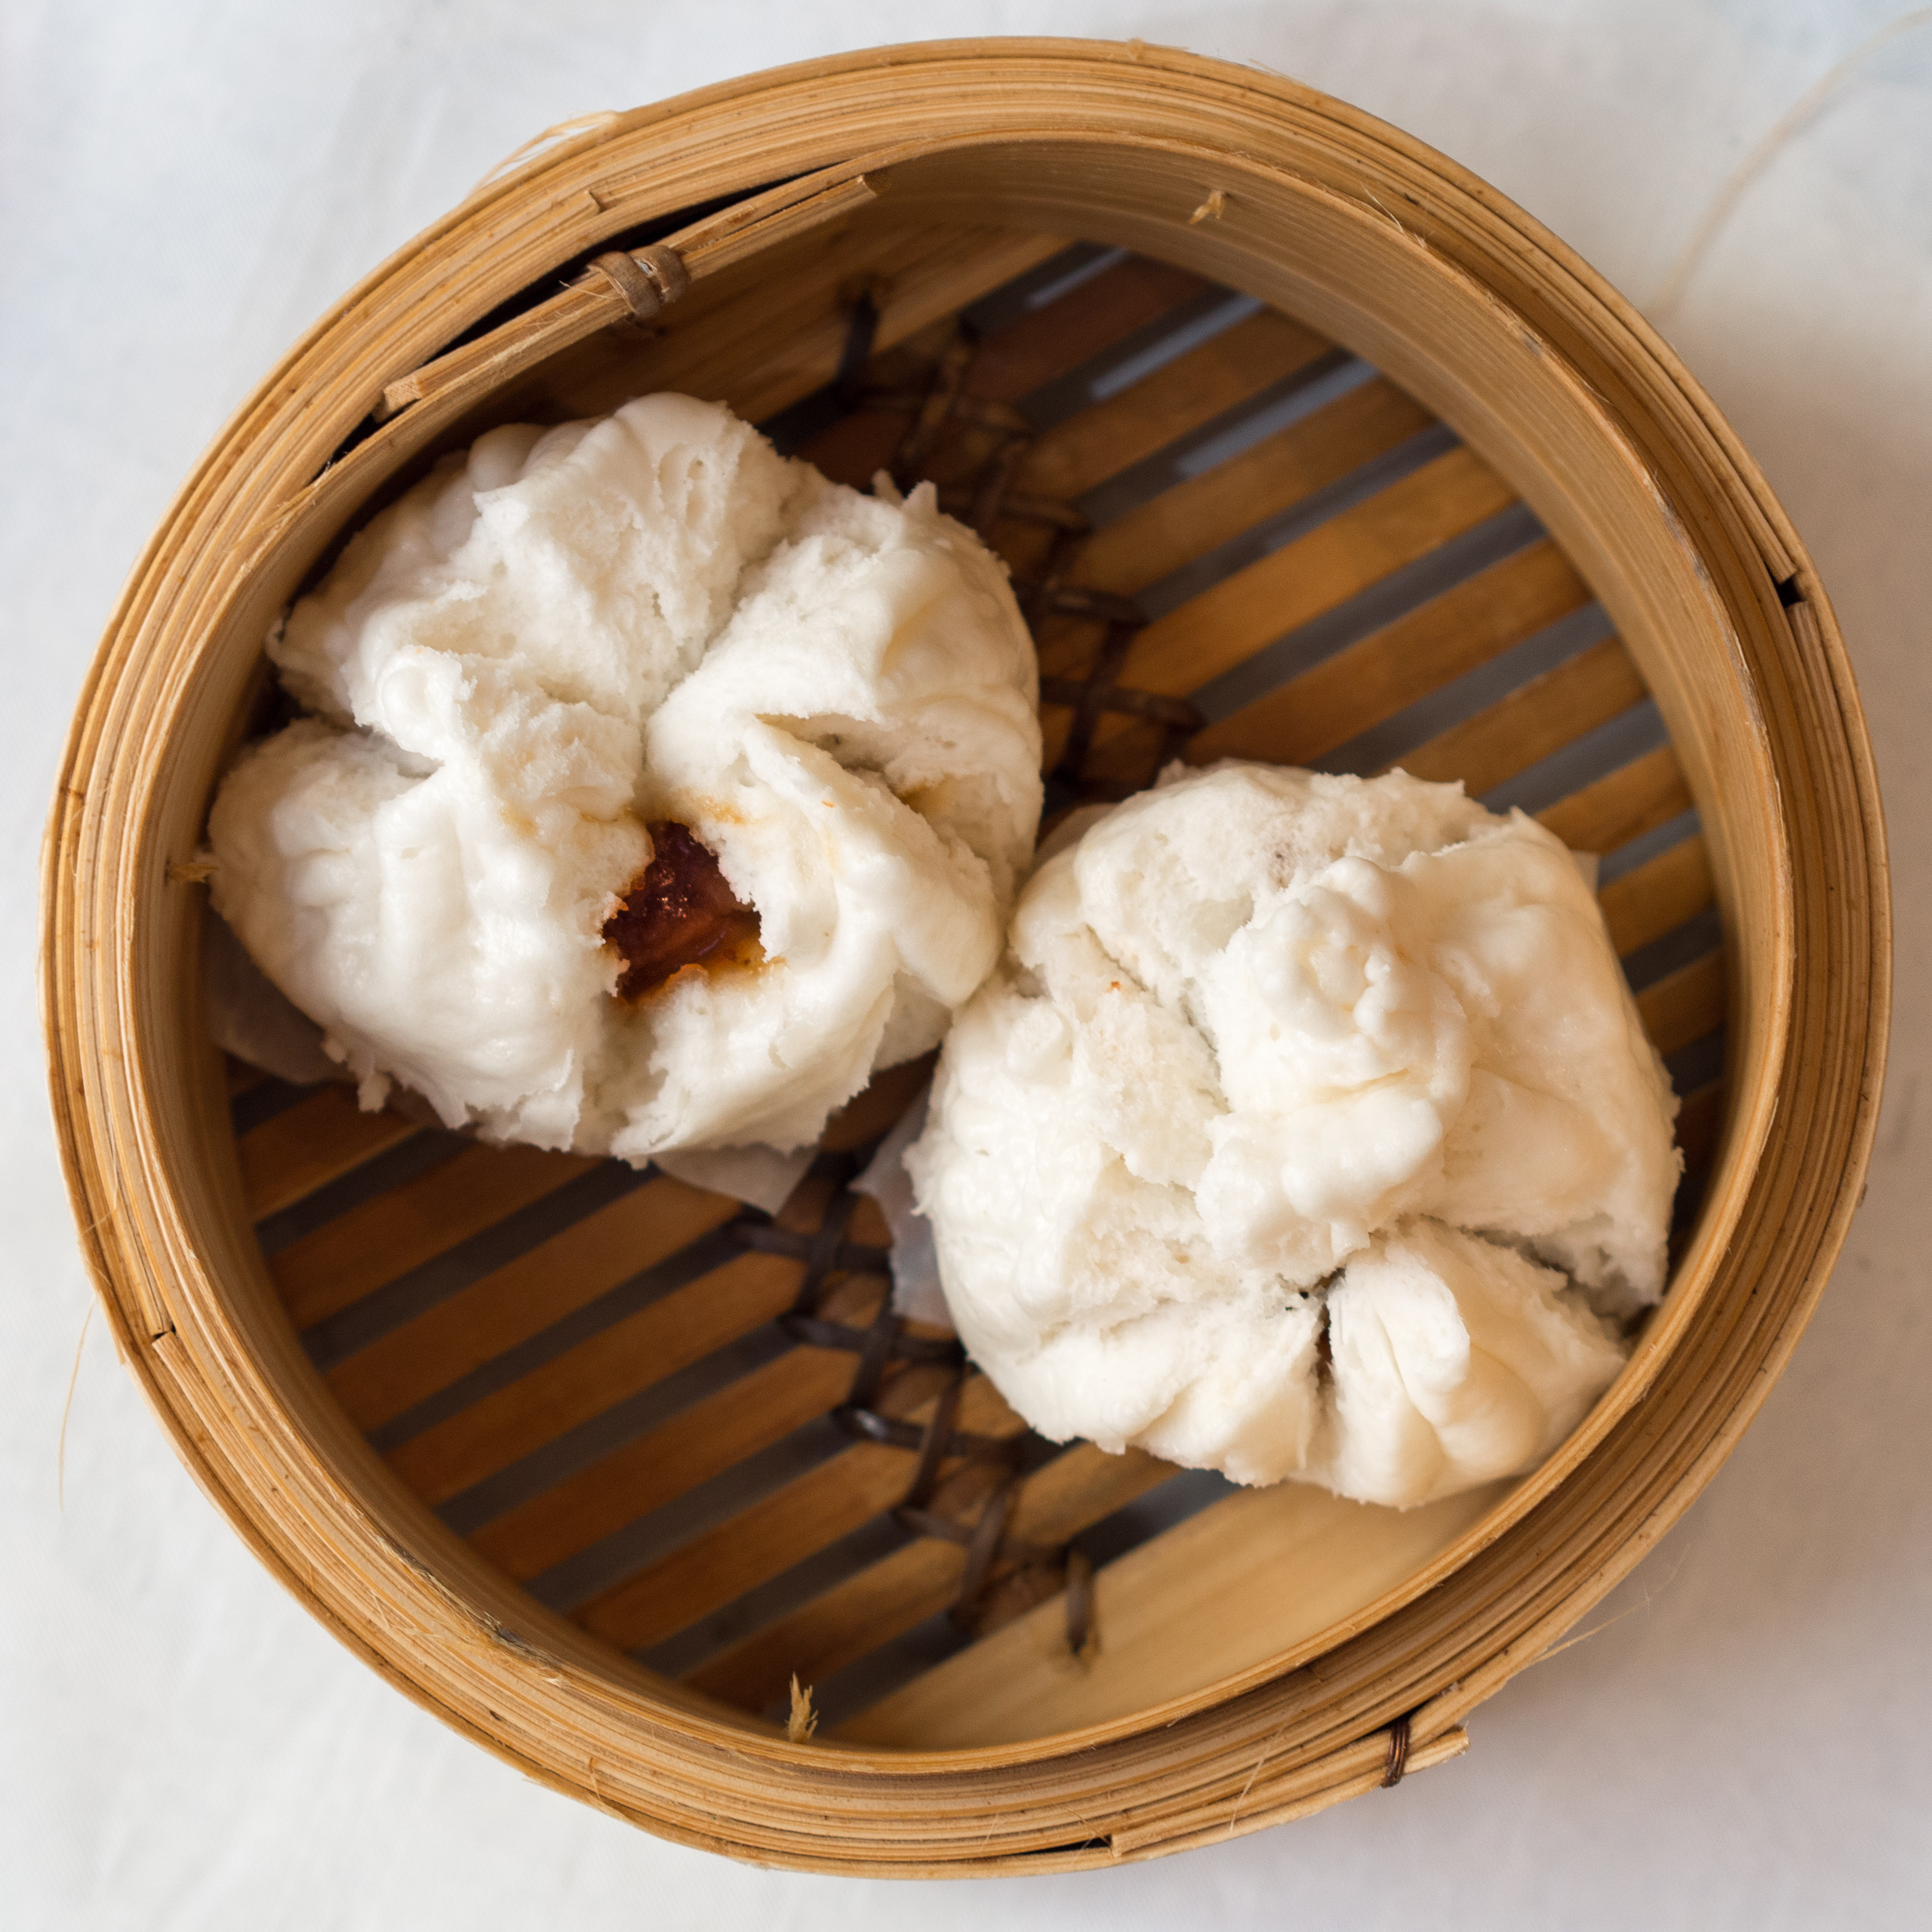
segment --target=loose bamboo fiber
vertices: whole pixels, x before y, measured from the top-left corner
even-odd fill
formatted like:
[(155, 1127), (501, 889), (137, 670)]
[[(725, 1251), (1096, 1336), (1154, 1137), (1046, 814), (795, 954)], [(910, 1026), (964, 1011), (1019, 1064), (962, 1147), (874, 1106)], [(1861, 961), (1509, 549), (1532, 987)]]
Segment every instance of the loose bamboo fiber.
[[(1830, 609), (1784, 514), (1707, 398), (1626, 303), (1494, 191), (1400, 134), (1291, 82), (1140, 45), (1008, 42), (922, 46), (811, 63), (579, 125), (494, 177), (323, 318), (217, 439), (134, 571), (82, 695), (46, 845), (45, 1005), (54, 1104), (85, 1251), (124, 1354), (194, 1474), (287, 1586), (398, 1687), (536, 1779), (671, 1838), (777, 1866), (901, 1876), (1066, 1869), (1153, 1855), (1297, 1817), (1457, 1755), (1467, 1715), (1626, 1574), (1709, 1481), (1783, 1366), (1836, 1256), (1869, 1155), (1888, 1004), (1888, 906), (1876, 785), (1852, 679)], [(1629, 860), (1602, 896), (1651, 1030), (1693, 1092), (1680, 1128), (1703, 1191), (1681, 1230), (1672, 1287), (1617, 1385), (1549, 1465), (1441, 1516), (1353, 1511), (1344, 1534), (1306, 1491), (1229, 1497), (1151, 1537), (1067, 1546), (1168, 1478), (1147, 1459), (1033, 1456), (988, 1388), (880, 1310), (877, 1235), (846, 1221), (851, 1150), (881, 1132), (906, 1094), (883, 1081), (829, 1137), (819, 1175), (775, 1220), (657, 1176), (458, 1143), (223, 1065), (202, 1017), (198, 848), (213, 786), (259, 710), (269, 623), (369, 512), (491, 423), (592, 414), (653, 387), (721, 397), (840, 475), (924, 474), (1008, 556), (1041, 648), (1049, 757), (1063, 795), (1118, 795), (1167, 754), (1406, 764), (1497, 798), (1645, 717), (1658, 732), (1530, 804), (1574, 842)], [(629, 1517), (688, 1506), (693, 1485), (844, 1399), (864, 1441), (595, 1577)], [(980, 1635), (813, 1724), (808, 1689), (945, 1608), (968, 1579)], [(669, 1420), (611, 1430), (678, 1361), (720, 1360), (792, 1326)], [(1399, 745), (1386, 735), (1430, 694), (1508, 672), (1464, 713)], [(540, 1451), (607, 1432), (516, 1507), (479, 1501)], [(531, 1214), (521, 1248), (457, 1263)], [(1263, 1617), (1284, 1576), (1303, 1586), (1297, 1616)]]

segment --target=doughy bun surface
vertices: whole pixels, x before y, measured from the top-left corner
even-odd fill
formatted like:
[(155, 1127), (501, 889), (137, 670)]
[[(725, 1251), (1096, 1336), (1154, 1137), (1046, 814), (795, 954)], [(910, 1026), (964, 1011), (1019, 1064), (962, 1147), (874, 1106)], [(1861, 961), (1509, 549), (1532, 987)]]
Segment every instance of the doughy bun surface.
[(1499, 819), (1447, 786), (1230, 764), (1168, 780), (1112, 810), (1041, 865), (1020, 895), (1002, 964), (958, 1018), (941, 1060), (927, 1129), (906, 1161), (935, 1232), (947, 1302), (968, 1346), (1013, 1405), (1045, 1435), (1146, 1449), (1253, 1484), (1297, 1477), (1365, 1500), (1410, 1506), (1533, 1466), (1562, 1439), (1614, 1375), (1625, 1351), (1611, 1323), (1659, 1297), (1678, 1159), (1669, 1080), (1642, 1030), (1589, 885), (1561, 843), (1520, 813)]
[[(210, 819), (214, 903), (275, 984), (325, 1029), (325, 1046), (378, 1105), (393, 1078), (423, 1093), (451, 1126), (474, 1121), (487, 1137), (642, 1160), (672, 1148), (806, 1145), (877, 1066), (928, 1051), (996, 959), (1016, 879), (1030, 856), (1040, 802), (1035, 662), (999, 564), (921, 488), (903, 502), (832, 485), (716, 405), (655, 395), (597, 423), (497, 429), (438, 469), (353, 538), (322, 585), (294, 607), (267, 646), (288, 688), (312, 714), (248, 750), (224, 781)], [(703, 943), (683, 964), (645, 924), (669, 906), (692, 927), (698, 898), (733, 944)]]

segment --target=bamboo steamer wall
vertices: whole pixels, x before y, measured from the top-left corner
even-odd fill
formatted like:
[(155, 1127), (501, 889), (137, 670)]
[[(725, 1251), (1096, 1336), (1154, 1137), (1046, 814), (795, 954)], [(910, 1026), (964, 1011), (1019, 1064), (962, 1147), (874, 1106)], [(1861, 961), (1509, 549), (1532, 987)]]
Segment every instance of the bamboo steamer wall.
[[(1709, 401), (1627, 305), (1515, 208), (1417, 143), (1292, 84), (1174, 54), (1071, 42), (924, 46), (811, 64), (583, 125), (488, 183), (322, 320), (217, 439), (135, 571), (83, 694), (47, 844), (45, 1005), (55, 1105), (86, 1251), (122, 1349), (186, 1461), (266, 1564), (365, 1660), (447, 1721), (542, 1781), (681, 1841), (780, 1865), (903, 1875), (1066, 1869), (1156, 1854), (1288, 1819), (1457, 1753), (1463, 1719), (1639, 1561), (1709, 1478), (1785, 1362), (1835, 1256), (1868, 1158), (1887, 1016), (1887, 913), (1880, 815), (1857, 700), (1829, 608), (1781, 510)], [(346, 1215), (268, 1260), (256, 1225), (409, 1138), (413, 1123), (355, 1115), (329, 1089), (270, 1115), (211, 1047), (198, 993), (202, 894), (193, 863), (213, 788), (261, 690), (263, 633), (348, 528), (489, 424), (586, 414), (660, 386), (722, 397), (841, 474), (909, 448), (1035, 588), (1051, 762), (1103, 792), (1144, 783), (1161, 752), (1315, 759), (1594, 598), (1614, 632), (1402, 754), (1410, 768), (1488, 790), (1651, 696), (1669, 736), (1546, 810), (1579, 845), (1671, 842), (1606, 889), (1612, 931), (1631, 956), (1716, 903), (1722, 942), (1644, 988), (1644, 1016), (1661, 1044), (1723, 1046), (1679, 1129), (1705, 1181), (1665, 1300), (1615, 1387), (1543, 1470), (1437, 1513), (1358, 1512), (1293, 1488), (1222, 1501), (1023, 1614), (814, 1739), (761, 1716), (789, 1660), (836, 1663), (884, 1601), (875, 1567), (673, 1675), (644, 1666), (662, 1574), (632, 1590), (632, 1622), (566, 1616), (521, 1586), (532, 1569), (433, 1509), (455, 1478), (369, 1440), (401, 1401), (318, 1373), (313, 1323), (382, 1278)], [(959, 312), (1076, 269), (1128, 306), (1090, 340), (1060, 310), (1060, 361), (1244, 294), (1200, 342), (1046, 430), (985, 383), (946, 383)], [(1190, 515), (1223, 535), (1327, 488), (1320, 438), (1342, 437), (1354, 464), (1428, 428), (1379, 494), (1150, 623), (1124, 608)], [(1333, 375), (1333, 407), (1088, 537), (1065, 503), (1248, 404)], [(1258, 650), (1503, 515), (1531, 518), (1500, 557), (1324, 657), (1228, 684)], [(1017, 1493), (1060, 1543), (1166, 1473), (1073, 1450)], [(533, 1199), (568, 1177), (481, 1151), (412, 1182), (451, 1242), (479, 1222), (475, 1197)], [(896, 1555), (900, 1619), (937, 1607), (968, 1553), (931, 1543)], [(1339, 1580), (1273, 1616), (1257, 1611), (1318, 1561)], [(958, 1395), (983, 1434), (1016, 1427), (978, 1382)], [(1100, 1617), (1099, 1657), (1069, 1654), (1068, 1605)], [(903, 1088), (857, 1105), (847, 1141), (878, 1131)], [(671, 251), (596, 269), (591, 258), (643, 236)], [(933, 1390), (906, 1381), (906, 1411), (932, 1438)], [(641, 330), (662, 279), (691, 285)], [(645, 1231), (652, 1254), (693, 1238)]]

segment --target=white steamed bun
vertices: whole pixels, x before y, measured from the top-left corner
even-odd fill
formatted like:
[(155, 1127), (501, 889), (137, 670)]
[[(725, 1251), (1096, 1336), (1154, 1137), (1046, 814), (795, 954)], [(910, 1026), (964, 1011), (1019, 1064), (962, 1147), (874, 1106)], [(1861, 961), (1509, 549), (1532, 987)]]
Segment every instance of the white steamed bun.
[(1017, 1410), (1048, 1437), (1130, 1445), (1254, 1484), (1295, 1476), (1362, 1500), (1409, 1506), (1534, 1466), (1564, 1436), (1617, 1372), (1623, 1350), (1608, 1321), (1658, 1298), (1678, 1159), (1668, 1078), (1642, 1030), (1589, 888), (1561, 843), (1520, 813), (1498, 819), (1450, 786), (1231, 764), (1164, 781), (1113, 810), (1041, 865), (1020, 895), (1003, 964), (958, 1017), (943, 1055), (926, 1130), (906, 1161), (934, 1230), (946, 1301), (970, 1350)]
[[(644, 1159), (661, 1149), (805, 1144), (877, 1066), (928, 1050), (996, 959), (1017, 876), (1029, 858), (1040, 798), (1033, 651), (998, 563), (921, 488), (906, 501), (869, 498), (786, 459), (721, 407), (660, 394), (598, 422), (492, 431), (374, 519), (268, 645), (287, 687), (313, 713), (248, 751), (224, 781), (210, 820), (214, 903), (273, 982), (316, 1021), (373, 1106), (397, 1079), (490, 1137)], [(715, 855), (718, 891), (755, 912), (756, 945), (715, 971), (691, 967), (635, 999), (616, 996), (626, 961), (603, 932), (656, 854), (648, 826), (668, 820)]]

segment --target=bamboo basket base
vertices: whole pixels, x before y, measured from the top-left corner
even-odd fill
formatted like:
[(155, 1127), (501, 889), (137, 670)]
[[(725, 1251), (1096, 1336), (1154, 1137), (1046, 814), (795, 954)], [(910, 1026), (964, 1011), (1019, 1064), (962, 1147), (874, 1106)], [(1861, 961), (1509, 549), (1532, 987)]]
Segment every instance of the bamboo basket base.
[[(1243, 1493), (1214, 1477), (1033, 1437), (945, 1335), (892, 1315), (883, 1221), (849, 1183), (919, 1088), (924, 1065), (883, 1074), (832, 1124), (810, 1173), (778, 1214), (621, 1164), (483, 1146), (401, 1112), (360, 1113), (346, 1088), (297, 1087), (231, 1062), (230, 1112), (254, 1232), (288, 1317), (341, 1408), (407, 1487), (530, 1597), (761, 1733), (787, 1724), (795, 1677), (825, 1738), (919, 1750), (1017, 1743), (1197, 1703), (1321, 1654), (1434, 1582), (1483, 1543), (1509, 1484), (1401, 1514), (1294, 1486)], [(1168, 761), (1239, 758), (1460, 780), (1493, 808), (1520, 806), (1601, 860), (1601, 901), (1644, 1022), (1684, 1097), (1679, 1233), (1687, 1237), (1723, 1124), (1727, 974), (1711, 866), (1685, 775), (1636, 666), (1580, 573), (1513, 491), (1444, 424), (1371, 365), (1257, 300), (1124, 250), (1002, 229), (912, 230), (875, 220), (839, 243), (833, 363), (804, 394), (768, 393), (766, 431), (843, 481), (926, 479), (1007, 558), (1041, 654), (1050, 813), (1137, 789)], [(663, 379), (661, 344), (620, 328), (579, 354), (567, 392), (512, 386), (493, 420), (559, 420), (675, 383)]]
[[(1855, 688), (1829, 605), (1789, 521), (1714, 407), (1627, 304), (1507, 200), (1393, 129), (1282, 79), (1138, 45), (995, 41), (842, 55), (584, 125), (494, 179), (355, 290), (289, 352), (189, 477), (120, 599), (78, 707), (45, 850), (43, 983), (54, 1109), (83, 1246), (118, 1343), (181, 1455), (274, 1574), (396, 1687), (536, 1780), (678, 1841), (780, 1866), (874, 1875), (1041, 1872), (1149, 1857), (1287, 1820), (1457, 1755), (1469, 1715), (1597, 1602), (1686, 1509), (1749, 1423), (1823, 1292), (1870, 1154), (1889, 999), (1884, 830)], [(266, 688), (259, 640), (351, 527), (490, 427), (598, 415), (650, 389), (720, 399), (846, 479), (924, 476), (1008, 558), (1039, 645), (1052, 802), (1124, 794), (1172, 756), (1409, 769), (1531, 811), (1603, 860), (1602, 906), (1646, 1023), (1673, 1069), (1687, 1163), (1672, 1285), (1614, 1387), (1546, 1465), (1451, 1523), (1343, 1507), (1292, 1488), (1250, 1497), (1139, 1459), (1035, 1442), (937, 1335), (884, 1315), (884, 1230), (849, 1183), (920, 1077), (895, 1069), (835, 1121), (809, 1177), (775, 1215), (656, 1174), (470, 1140), (222, 1065), (196, 1011), (208, 804)]]

